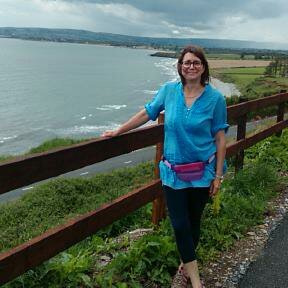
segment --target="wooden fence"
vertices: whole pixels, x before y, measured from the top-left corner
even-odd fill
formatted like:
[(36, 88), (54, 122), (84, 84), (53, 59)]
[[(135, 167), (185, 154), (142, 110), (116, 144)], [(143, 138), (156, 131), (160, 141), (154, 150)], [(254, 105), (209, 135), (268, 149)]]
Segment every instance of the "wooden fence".
[[(111, 202), (103, 205), (98, 209), (71, 220), (63, 225), (50, 229), (45, 233), (0, 255), (0, 284), (4, 284), (64, 250), (93, 234), (99, 230), (150, 202), (153, 201), (153, 212), (152, 221), (156, 224), (165, 216), (165, 210), (158, 171), (156, 167), (155, 180), (143, 187), (118, 198)], [(102, 138), (71, 146), (67, 148), (59, 149), (26, 157), (21, 157), (0, 164), (0, 194), (21, 187), (99, 162), (123, 154), (152, 145), (157, 144), (156, 163), (159, 162), (162, 152), (164, 131), (162, 119), (160, 124), (140, 129), (112, 138), (106, 139)], [(237, 156), (237, 169), (241, 168), (243, 164), (244, 150), (264, 139), (276, 133), (280, 135), (282, 130), (288, 126), (288, 120), (284, 120), (284, 106), (288, 99), (288, 92), (275, 95), (235, 105), (228, 107), (228, 121), (237, 120), (237, 138), (236, 142), (227, 146), (227, 157)], [(278, 105), (277, 122), (266, 129), (254, 135), (246, 137), (246, 125), (247, 113), (274, 105)]]

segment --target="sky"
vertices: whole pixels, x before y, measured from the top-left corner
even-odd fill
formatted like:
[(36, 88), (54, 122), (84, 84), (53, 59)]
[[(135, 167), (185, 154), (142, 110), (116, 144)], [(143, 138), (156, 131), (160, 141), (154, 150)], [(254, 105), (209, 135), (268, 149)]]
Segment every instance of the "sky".
[(161, 37), (231, 39), (270, 42), (288, 43), (288, 0), (282, 0), (176, 0), (0, 0), (0, 27), (37, 27), (82, 29), (97, 32), (105, 32), (138, 36)]

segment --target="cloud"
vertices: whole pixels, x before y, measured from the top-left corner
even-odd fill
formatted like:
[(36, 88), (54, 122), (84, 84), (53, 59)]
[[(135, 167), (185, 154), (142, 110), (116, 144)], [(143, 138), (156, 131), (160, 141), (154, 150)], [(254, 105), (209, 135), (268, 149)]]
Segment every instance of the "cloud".
[(222, 20), (218, 18), (233, 15), (237, 16), (239, 14), (244, 15), (251, 19), (267, 19), (279, 17), (287, 13), (288, 4), (286, 0), (276, 0), (278, 1), (270, 0), (238, 0), (234, 1), (228, 0), (203, 0), (199, 1), (191, 0), (180, 0), (176, 1), (168, 0), (145, 0), (147, 1), (139, 0), (64, 0), (71, 3), (81, 3), (85, 2), (102, 4), (127, 4), (136, 8), (144, 12), (161, 14), (166, 20), (174, 24), (182, 26), (186, 26), (192, 23), (202, 22), (203, 24), (211, 22), (220, 22)]
[(176, 0), (145, 0), (37, 0), (1, 0), (0, 13), (0, 26), (20, 26), (85, 29), (95, 31), (144, 36), (161, 37), (191, 37), (236, 39), (266, 41), (268, 40), (284, 42), (288, 40), (281, 27), (287, 27), (288, 0), (273, 0), (237, 0), (233, 1), (229, 0)]
[(3, 12), (3, 17), (0, 18), (0, 26), (33, 27), (40, 27), (59, 28), (57, 27), (75, 28), (83, 26), (89, 27), (92, 23), (83, 15), (79, 9), (79, 4), (75, 3), (68, 3), (64, 1), (58, 1), (36, 0), (29, 1), (21, 0), (1, 0), (0, 12)]

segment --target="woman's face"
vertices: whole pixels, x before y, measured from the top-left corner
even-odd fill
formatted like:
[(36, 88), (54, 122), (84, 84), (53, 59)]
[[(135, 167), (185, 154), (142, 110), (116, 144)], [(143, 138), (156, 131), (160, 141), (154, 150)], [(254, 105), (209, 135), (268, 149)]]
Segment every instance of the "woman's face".
[(181, 65), (181, 70), (182, 74), (186, 81), (193, 80), (193, 82), (195, 81), (199, 81), (200, 83), (201, 77), (205, 69), (204, 66), (199, 58), (192, 53), (189, 52), (185, 54)]

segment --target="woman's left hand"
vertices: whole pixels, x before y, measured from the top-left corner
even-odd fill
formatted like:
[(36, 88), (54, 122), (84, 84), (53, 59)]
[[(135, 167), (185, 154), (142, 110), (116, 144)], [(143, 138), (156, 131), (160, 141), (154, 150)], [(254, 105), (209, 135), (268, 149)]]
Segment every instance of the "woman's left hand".
[(216, 195), (220, 189), (221, 183), (221, 179), (217, 178), (215, 179), (211, 182), (209, 193), (210, 197), (212, 197)]

